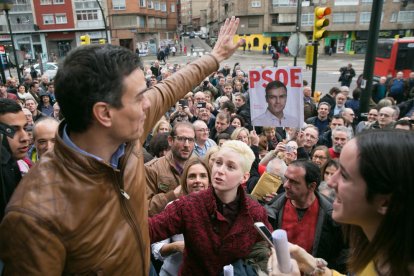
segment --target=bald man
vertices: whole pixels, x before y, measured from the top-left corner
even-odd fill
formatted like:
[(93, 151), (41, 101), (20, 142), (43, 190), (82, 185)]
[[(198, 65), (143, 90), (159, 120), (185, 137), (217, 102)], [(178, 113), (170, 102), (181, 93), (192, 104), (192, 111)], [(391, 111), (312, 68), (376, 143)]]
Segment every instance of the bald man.
[(58, 128), (59, 123), (56, 119), (49, 117), (45, 118), (37, 121), (34, 126), (33, 133), (35, 152), (30, 155), (31, 160), (35, 162), (41, 158), (48, 150), (52, 150), (54, 146), (55, 142), (55, 135)]

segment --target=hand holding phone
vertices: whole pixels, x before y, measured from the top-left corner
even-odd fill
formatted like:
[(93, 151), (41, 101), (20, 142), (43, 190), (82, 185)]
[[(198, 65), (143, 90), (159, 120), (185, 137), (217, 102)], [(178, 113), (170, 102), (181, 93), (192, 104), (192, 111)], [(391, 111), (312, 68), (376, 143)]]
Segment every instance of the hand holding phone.
[(271, 232), (269, 230), (264, 223), (260, 222), (256, 222), (255, 224), (254, 222), (254, 226), (259, 233), (268, 244), (272, 247), (274, 246)]

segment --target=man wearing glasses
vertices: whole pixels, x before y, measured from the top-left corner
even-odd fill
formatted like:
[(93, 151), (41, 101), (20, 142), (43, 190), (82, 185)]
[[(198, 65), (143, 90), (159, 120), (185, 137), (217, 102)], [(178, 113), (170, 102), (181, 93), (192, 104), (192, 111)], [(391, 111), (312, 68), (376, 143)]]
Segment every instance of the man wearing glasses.
[(147, 184), (147, 198), (149, 202), (149, 216), (153, 216), (163, 211), (166, 205), (180, 196), (181, 192), (180, 178), (186, 161), (191, 157), (195, 143), (195, 132), (194, 127), (191, 123), (185, 122), (180, 122), (175, 124), (168, 138), (168, 142), (171, 149), (165, 156), (151, 161), (145, 164)]
[(284, 111), (287, 101), (287, 88), (282, 82), (278, 81), (273, 81), (268, 83), (265, 89), (266, 95), (266, 101), (268, 105), (266, 112), (252, 120), (252, 126), (258, 126), (295, 127), (299, 127), (299, 121), (295, 118), (284, 113)]
[(193, 154), (195, 156), (202, 158), (206, 155), (206, 153), (211, 147), (216, 146), (216, 144), (213, 140), (209, 138), (209, 129), (205, 122), (200, 120), (196, 120), (193, 124), (193, 125), (195, 129), (195, 142)]

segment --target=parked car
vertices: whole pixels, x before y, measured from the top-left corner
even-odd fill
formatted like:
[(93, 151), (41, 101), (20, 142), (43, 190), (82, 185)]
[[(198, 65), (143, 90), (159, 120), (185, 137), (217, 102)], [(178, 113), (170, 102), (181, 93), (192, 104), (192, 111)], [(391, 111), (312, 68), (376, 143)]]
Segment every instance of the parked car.
[(190, 40), (191, 39), (195, 38), (195, 32), (191, 32), (189, 36)]
[(199, 36), (201, 39), (206, 39), (207, 37), (207, 35), (203, 33)]
[[(52, 80), (55, 76), (57, 72), (58, 68), (58, 64), (53, 62), (46, 62), (48, 63), (43, 63), (43, 70), (44, 74), (47, 74), (49, 78), (49, 80)], [(37, 71), (39, 75), (41, 75), (40, 64), (38, 63), (34, 65), (35, 70)]]

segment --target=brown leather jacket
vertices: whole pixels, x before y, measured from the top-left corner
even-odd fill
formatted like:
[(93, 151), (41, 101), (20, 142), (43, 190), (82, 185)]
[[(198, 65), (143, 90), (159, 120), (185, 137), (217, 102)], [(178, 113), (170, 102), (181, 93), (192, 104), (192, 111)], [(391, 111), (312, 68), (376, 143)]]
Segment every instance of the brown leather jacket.
[(166, 155), (158, 159), (152, 160), (145, 164), (146, 177), (147, 183), (147, 196), (149, 203), (149, 216), (153, 216), (159, 213), (164, 210), (166, 205), (171, 201), (175, 200), (174, 189), (180, 185), (180, 174), (175, 167), (173, 158), (171, 150)]
[[(61, 123), (54, 150), (46, 154), (24, 178), (15, 191), (6, 209), (5, 216), (0, 226), (0, 258), (5, 264), (4, 275), (148, 275), (150, 259), (150, 243), (148, 229), (148, 210), (142, 148), (146, 135), (168, 108), (211, 73), (218, 68), (218, 63), (212, 56), (206, 55), (155, 86), (147, 92), (147, 96), (152, 105), (146, 118), (144, 134), (139, 142), (128, 144), (118, 170), (92, 157), (83, 155), (66, 146), (60, 137), (65, 123)], [(123, 189), (127, 195), (123, 196)]]

